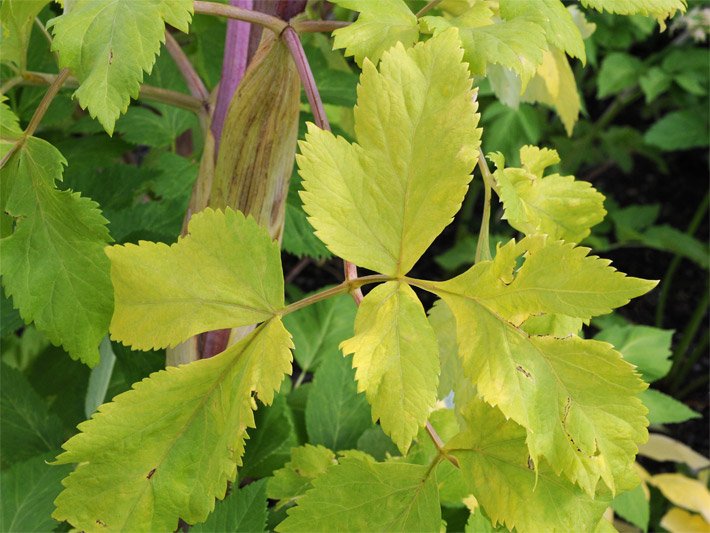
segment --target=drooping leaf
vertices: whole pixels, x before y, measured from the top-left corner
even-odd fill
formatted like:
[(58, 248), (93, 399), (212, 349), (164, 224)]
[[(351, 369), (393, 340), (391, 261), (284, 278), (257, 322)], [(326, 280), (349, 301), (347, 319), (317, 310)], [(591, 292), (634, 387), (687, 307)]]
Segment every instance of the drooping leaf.
[(0, 410), (2, 414), (0, 418), (0, 446), (3, 468), (34, 456), (58, 449), (63, 439), (63, 427), (59, 418), (48, 411), (46, 404), (32, 388), (22, 373), (2, 362), (0, 374)]
[[(559, 312), (585, 319), (626, 303), (629, 298), (645, 293), (653, 286), (653, 282), (627, 277), (611, 268), (608, 261), (586, 256), (589, 250), (558, 242), (544, 245), (545, 238), (525, 238), (517, 246), (512, 242), (499, 249), (494, 261), (481, 262), (466, 273), (449, 281), (430, 285), (431, 289), (445, 301), (456, 317), (459, 350), (466, 376), (473, 380), (481, 397), (529, 430), (527, 441), (534, 464), (545, 456), (555, 472), (561, 473), (593, 495), (600, 476), (611, 489), (622, 490), (635, 480), (631, 467), (638, 446), (646, 437), (646, 411), (637, 395), (646, 387), (633, 370), (609, 344), (572, 337), (529, 336), (516, 326), (531, 315)], [(516, 260), (525, 251), (523, 266), (514, 272)]]
[(372, 409), (373, 419), (379, 419), (383, 430), (389, 435), (403, 454), (407, 451), (412, 439), (426, 422), (429, 413), (436, 402), (439, 370), (438, 347), (435, 334), (427, 320), (423, 307), (413, 290), (406, 283), (388, 282), (377, 287), (367, 294), (359, 308), (355, 324), (355, 336), (341, 344), (344, 354), (354, 354), (352, 363), (356, 370), (358, 390), (365, 392)]
[(671, 345), (674, 331), (640, 325), (628, 325), (624, 326), (614, 326), (605, 328), (596, 335), (595, 339), (613, 344), (618, 351), (623, 355), (624, 359), (636, 366), (643, 379), (648, 382), (653, 382), (665, 376), (671, 368)]
[(580, 488), (556, 475), (553, 469), (544, 461), (534, 462), (527, 451), (525, 429), (506, 417), (497, 409), (477, 400), (466, 406), (464, 416), (469, 426), (447, 443), (446, 449), (457, 458), (469, 488), (490, 518), (494, 526), (502, 524), (521, 533), (545, 531), (591, 531), (599, 521), (609, 502), (608, 495), (597, 494), (596, 499), (587, 494)]
[(358, 94), (358, 105), (355, 109), (355, 128), (359, 144), (351, 144), (311, 125), (297, 159), (305, 190), (302, 194), (305, 210), (318, 235), (334, 253), (359, 265), (385, 274), (396, 275), (407, 273), (460, 207), (476, 158), (480, 137), (468, 73), (461, 60), (462, 54), (455, 31), (449, 31), (407, 50), (399, 44), (384, 55), (378, 72), (371, 63), (365, 63)]
[(418, 21), (407, 5), (404, 0), (382, 0), (375, 2), (364, 2), (356, 0), (333, 0), (337, 5), (360, 12), (357, 20), (352, 24), (346, 27), (338, 29), (333, 32), (333, 49), (345, 49), (345, 56), (353, 56), (358, 65), (362, 67), (366, 57), (376, 65), (385, 52), (400, 41), (406, 47), (413, 45), (419, 36)]
[(267, 495), (270, 499), (279, 500), (281, 504), (292, 501), (306, 493), (312, 486), (311, 482), (326, 471), (328, 467), (336, 464), (336, 458), (334, 452), (324, 447), (307, 444), (292, 450), (291, 459), (283, 468), (274, 472), (274, 476), (268, 481)]
[(268, 477), (273, 471), (282, 467), (289, 459), (292, 448), (298, 445), (292, 414), (285, 397), (277, 394), (272, 405), (258, 410), (255, 416), (255, 428), (247, 442), (243, 460), (244, 466), (239, 472), (239, 479)]
[(190, 531), (197, 533), (232, 532), (239, 533), (260, 533), (266, 531), (267, 510), (266, 481), (262, 479), (241, 488), (233, 487), (229, 495), (222, 502), (217, 502), (215, 510), (204, 523), (190, 527)]
[(186, 32), (192, 15), (192, 2), (188, 0), (145, 0), (139, 3), (129, 0), (75, 0), (64, 14), (52, 21), (54, 36), (52, 50), (58, 52), (60, 68), (70, 68), (79, 80), (80, 85), (75, 94), (83, 108), (87, 108), (92, 117), (96, 117), (109, 134), (113, 133), (115, 121), (121, 114), (126, 112), (131, 97), (137, 98), (144, 72), (150, 73), (164, 38), (165, 22)]
[(57, 458), (59, 464), (80, 463), (64, 482), (65, 489), (56, 500), (55, 519), (69, 521), (75, 527), (92, 531), (98, 522), (110, 530), (175, 530), (179, 517), (192, 524), (204, 521), (214, 508), (216, 498), (224, 498), (228, 480), (233, 480), (243, 452), (247, 428), (254, 427), (254, 392), (263, 403), (270, 404), (285, 374), (291, 372), (290, 336), (279, 319), (272, 319), (220, 355), (156, 373), (134, 385), (134, 389), (118, 396), (110, 403), (101, 406), (92, 419), (79, 425), (81, 432), (63, 445), (66, 451)]
[(497, 166), (494, 176), (500, 188), (500, 195), (505, 208), (504, 218), (516, 229), (528, 235), (544, 233), (555, 239), (561, 239), (571, 242), (579, 242), (590, 233), (590, 228), (602, 221), (606, 213), (603, 207), (604, 196), (594, 189), (589, 182), (575, 180), (573, 176), (565, 176), (554, 174), (543, 177), (543, 173), (548, 166), (559, 163), (560, 159), (555, 150), (530, 146), (525, 146), (520, 149), (521, 168), (505, 168), (505, 160), (502, 154), (493, 154), (488, 156)]
[(312, 372), (317, 368), (321, 361), (327, 358), (336, 358), (339, 354), (339, 344), (353, 334), (353, 324), (357, 308), (350, 295), (343, 295), (320, 301), (297, 312), (284, 317), (284, 324), (293, 336), (295, 347), (294, 356), (302, 372)]
[(0, 241), (3, 259), (0, 265), (4, 287), (26, 323), (32, 322), (46, 334), (52, 343), (63, 346), (72, 357), (91, 365), (98, 363), (98, 346), (107, 329), (112, 309), (112, 293), (109, 277), (109, 263), (103, 252), (104, 245), (110, 240), (105, 220), (94, 202), (70, 191), (60, 191), (54, 188), (55, 181), (60, 180), (65, 160), (56, 148), (40, 138), (29, 137), (0, 171), (2, 203), (6, 212), (17, 218), (14, 232)]
[(52, 458), (52, 454), (45, 454), (34, 457), (26, 462), (16, 464), (11, 468), (0, 473), (0, 491), (2, 495), (2, 503), (0, 503), (0, 531), (9, 532), (35, 532), (42, 533), (54, 530), (59, 524), (50, 517), (53, 509), (53, 501), (62, 489), (61, 481), (72, 469), (68, 466), (54, 466), (46, 463)]
[[(464, 60), (468, 62), (472, 75), (486, 75), (488, 65), (494, 64), (509, 68), (522, 78), (523, 89), (534, 74), (537, 67), (542, 61), (542, 54), (547, 47), (545, 31), (542, 26), (524, 17), (518, 17), (494, 23), (492, 18), (482, 20), (478, 17), (473, 17), (468, 12), (452, 19), (430, 16), (422, 17), (422, 23), (435, 35), (451, 27), (458, 28), (464, 51)], [(479, 7), (475, 6), (471, 9), (478, 11)]]
[(111, 326), (111, 337), (137, 349), (173, 347), (195, 334), (216, 329), (249, 325), (266, 320), (283, 306), (283, 281), (278, 244), (271, 240), (265, 230), (239, 212), (228, 209), (224, 212), (207, 209), (193, 216), (188, 227), (188, 234), (173, 245), (145, 242), (107, 248), (106, 252), (111, 261), (111, 276), (114, 287), (116, 304)]
[(686, 8), (686, 0), (581, 0), (582, 5), (585, 7), (608, 12), (620, 15), (636, 15), (651, 16), (657, 19), (661, 23), (666, 19), (672, 17), (676, 11), (684, 12)]
[(5, 0), (0, 7), (0, 23), (2, 31), (0, 31), (0, 45), (3, 51), (1, 58), (2, 62), (13, 62), (22, 72), (26, 70), (26, 58), (31, 32), (34, 26), (35, 18), (50, 0)]
[(582, 35), (574, 21), (572, 15), (560, 0), (540, 0), (533, 2), (526, 0), (506, 0), (500, 3), (500, 13), (501, 17), (508, 20), (518, 17), (523, 17), (536, 23), (544, 29), (546, 38), (551, 45), (562, 50), (572, 57), (578, 58), (585, 64), (586, 56)]
[(337, 352), (326, 354), (315, 375), (306, 405), (305, 421), (310, 443), (325, 446), (335, 451), (354, 448), (361, 434), (372, 425), (372, 416), (365, 395), (359, 394), (354, 380), (355, 374), (350, 361)]
[(288, 518), (276, 528), (279, 532), (308, 531), (312, 532), (319, 531), (328, 532), (338, 530), (384, 532), (439, 532), (441, 515), (435, 474), (429, 471), (427, 466), (399, 463), (377, 463), (370, 459), (359, 457), (350, 457), (341, 459), (340, 464), (332, 466), (312, 482), (313, 488), (299, 499), (296, 506), (288, 511)]
[(680, 423), (692, 419), (701, 417), (700, 414), (674, 398), (659, 391), (651, 389), (648, 389), (641, 394), (642, 401), (649, 411), (648, 416), (650, 424), (659, 424)]

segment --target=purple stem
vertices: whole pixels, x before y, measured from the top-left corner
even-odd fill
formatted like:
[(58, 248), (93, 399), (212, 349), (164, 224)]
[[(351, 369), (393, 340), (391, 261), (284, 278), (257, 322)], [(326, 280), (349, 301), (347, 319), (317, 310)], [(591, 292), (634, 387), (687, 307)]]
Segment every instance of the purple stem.
[[(249, 59), (249, 45), (252, 26), (250, 23), (233, 19), (227, 21), (227, 31), (225, 44), (222, 76), (218, 92), (216, 105), (211, 127), (215, 142), (215, 153), (218, 153), (222, 130), (228, 109), (234, 94), (246, 70)], [(230, 5), (249, 10), (253, 9), (253, 0), (230, 0)]]

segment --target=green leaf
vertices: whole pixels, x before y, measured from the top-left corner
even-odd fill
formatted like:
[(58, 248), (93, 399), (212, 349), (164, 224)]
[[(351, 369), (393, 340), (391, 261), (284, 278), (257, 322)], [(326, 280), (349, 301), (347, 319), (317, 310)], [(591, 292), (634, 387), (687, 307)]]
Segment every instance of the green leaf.
[(110, 286), (108, 261), (103, 252), (104, 245), (110, 239), (102, 216), (95, 203), (74, 193), (55, 189), (54, 182), (61, 179), (64, 159), (57, 149), (44, 140), (30, 136), (0, 171), (3, 209), (17, 219), (14, 233), (0, 240), (3, 260), (0, 266), (4, 287), (27, 324), (33, 320), (37, 328), (46, 333), (52, 343), (63, 346), (72, 357), (91, 365), (98, 363), (98, 345), (107, 331), (112, 309), (112, 291)]
[[(633, 370), (610, 345), (577, 337), (530, 336), (517, 326), (531, 315), (560, 313), (583, 319), (606, 313), (651, 289), (653, 282), (627, 277), (611, 268), (608, 261), (586, 256), (589, 250), (558, 242), (545, 244), (544, 237), (526, 238), (516, 245), (513, 241), (500, 249), (494, 261), (481, 262), (465, 273), (449, 281), (426, 286), (447, 303), (456, 318), (459, 350), (466, 376), (473, 380), (480, 396), (492, 405), (498, 406), (504, 414), (529, 430), (527, 441), (534, 463), (543, 455), (557, 473), (562, 473), (593, 495), (600, 476), (612, 490), (621, 489), (634, 481), (631, 468), (638, 444), (646, 438), (646, 411), (637, 396), (645, 387)], [(524, 254), (524, 264), (515, 272), (516, 260)]]
[(188, 227), (188, 234), (171, 246), (143, 241), (138, 245), (113, 246), (105, 250), (111, 261), (111, 276), (114, 287), (116, 304), (111, 326), (112, 338), (138, 349), (173, 347), (195, 334), (212, 330), (249, 325), (269, 319), (283, 306), (283, 280), (278, 246), (254, 220), (228, 208), (225, 212), (207, 209), (193, 216)]
[(5, 295), (4, 289), (0, 285), (0, 337), (4, 337), (6, 335), (15, 331), (24, 325), (24, 322), (20, 316), (18, 311), (13, 307), (12, 300)]
[(699, 115), (699, 109), (686, 109), (669, 113), (652, 125), (643, 137), (645, 142), (664, 151), (685, 150), (693, 148), (708, 146), (709, 131), (708, 120), (704, 113)]
[(648, 531), (649, 520), (650, 516), (650, 506), (645, 494), (642, 486), (639, 485), (632, 490), (622, 493), (616, 496), (612, 502), (612, 506), (615, 513), (626, 521), (638, 527), (644, 532)]
[(335, 451), (356, 447), (358, 439), (363, 432), (372, 425), (372, 418), (366, 398), (363, 394), (358, 394), (357, 386), (355, 382), (355, 372), (352, 368), (350, 360), (343, 357), (337, 352), (329, 354), (323, 359), (315, 376), (306, 404), (305, 421), (310, 443), (323, 445)]
[(358, 438), (357, 449), (366, 453), (378, 461), (384, 461), (390, 457), (395, 457), (400, 455), (399, 450), (389, 437), (385, 434), (380, 425), (375, 425), (369, 428)]
[(91, 116), (97, 118), (109, 134), (113, 133), (115, 121), (121, 114), (126, 112), (131, 97), (137, 98), (144, 72), (150, 73), (164, 38), (165, 22), (186, 33), (193, 10), (191, 0), (146, 0), (137, 4), (131, 0), (75, 0), (64, 14), (52, 21), (54, 36), (52, 50), (58, 52), (60, 68), (70, 68), (81, 84), (75, 93), (82, 107), (88, 109)]
[(639, 239), (644, 245), (655, 249), (672, 253), (691, 260), (706, 270), (710, 265), (710, 249), (707, 244), (684, 232), (667, 225), (661, 226), (653, 226), (640, 235)]
[(239, 473), (239, 479), (268, 477), (273, 471), (282, 467), (289, 459), (292, 448), (298, 445), (291, 411), (284, 396), (277, 394), (272, 405), (258, 410), (255, 416), (255, 424), (256, 428), (251, 434), (246, 446), (243, 460), (244, 466)]
[(506, 158), (512, 162), (519, 156), (519, 147), (525, 144), (537, 144), (542, 138), (542, 133), (548, 119), (543, 117), (543, 109), (526, 104), (521, 104), (517, 109), (513, 109), (499, 102), (494, 102), (482, 110), (482, 124), (486, 133), (483, 139), (483, 146), (485, 151), (500, 151), (505, 154)]
[(439, 369), (438, 350), (435, 333), (427, 320), (425, 312), (418, 298), (409, 285), (393, 281), (378, 286), (367, 295), (359, 307), (355, 324), (355, 336), (341, 344), (344, 354), (354, 354), (353, 360), (359, 390), (365, 392), (372, 409), (373, 419), (379, 419), (384, 432), (390, 436), (401, 452), (405, 454), (413, 438), (424, 424), (436, 401)]
[(58, 449), (63, 439), (63, 427), (58, 417), (48, 411), (46, 404), (32, 388), (22, 373), (2, 362), (0, 376), (0, 438), (0, 445), (3, 468), (36, 455)]
[(671, 355), (671, 346), (674, 330), (667, 330), (646, 326), (631, 325), (627, 326), (614, 326), (606, 328), (596, 335), (595, 339), (613, 344), (618, 351), (622, 354), (625, 360), (636, 366), (643, 379), (650, 383), (658, 380), (665, 376), (672, 366)]
[(479, 508), (476, 511), (471, 513), (465, 527), (464, 533), (501, 533), (507, 530), (504, 526), (494, 527), (491, 523), (490, 519), (486, 516), (483, 513)]
[(50, 466), (46, 461), (51, 459), (51, 454), (45, 454), (33, 458), (25, 462), (16, 464), (8, 470), (3, 471), (0, 475), (0, 491), (3, 495), (0, 507), (0, 531), (7, 532), (42, 532), (53, 531), (59, 524), (50, 517), (54, 507), (53, 502), (62, 489), (61, 481), (72, 469), (67, 466)]
[(258, 533), (266, 531), (267, 509), (266, 480), (259, 480), (241, 488), (233, 487), (230, 493), (222, 502), (218, 502), (214, 511), (204, 524), (199, 524), (190, 527), (190, 531), (197, 533), (230, 532), (247, 533)]
[(642, 62), (637, 58), (624, 53), (611, 53), (605, 57), (598, 74), (597, 79), (597, 97), (601, 99), (620, 92), (625, 89), (634, 86), (638, 81), (644, 67)]
[(357, 307), (350, 295), (342, 295), (320, 301), (297, 312), (284, 316), (284, 324), (294, 338), (295, 349), (294, 356), (302, 372), (311, 372), (317, 368), (321, 361), (327, 358), (336, 358), (339, 354), (339, 343), (353, 335), (353, 325)]
[(116, 360), (116, 356), (112, 348), (110, 340), (107, 335), (101, 342), (99, 349), (100, 356), (100, 360), (98, 365), (92, 369), (89, 380), (87, 393), (85, 399), (85, 412), (86, 418), (91, 417), (98, 407), (105, 402), (106, 396)]
[(641, 394), (641, 399), (649, 411), (648, 417), (651, 424), (657, 424), (680, 423), (691, 419), (700, 418), (701, 415), (688, 407), (683, 403), (659, 391), (651, 389), (648, 389)]
[(649, 104), (655, 100), (658, 96), (666, 91), (670, 86), (673, 80), (664, 70), (659, 67), (652, 67), (639, 78), (639, 84), (645, 96), (645, 100), (646, 104)]
[(599, 494), (595, 499), (573, 484), (557, 476), (551, 467), (544, 461), (534, 462), (528, 454), (525, 429), (506, 417), (497, 409), (478, 400), (471, 403), (466, 407), (464, 416), (469, 426), (447, 443), (446, 449), (457, 458), (469, 488), (483, 508), (494, 526), (502, 524), (521, 533), (547, 531), (592, 531), (609, 503), (608, 497)]
[(418, 23), (417, 19), (403, 0), (383, 0), (376, 2), (364, 2), (356, 0), (333, 0), (337, 5), (360, 12), (357, 20), (349, 26), (335, 30), (333, 34), (333, 49), (345, 49), (345, 57), (353, 56), (359, 66), (363, 67), (365, 57), (376, 65), (386, 51), (400, 42), (406, 47), (412, 46), (417, 40), (419, 35)]
[(331, 258), (331, 254), (322, 241), (315, 236), (313, 227), (308, 221), (299, 196), (301, 180), (296, 172), (291, 178), (286, 205), (285, 221), (282, 246), (284, 250), (299, 257), (308, 256), (317, 259)]
[(365, 63), (358, 93), (358, 105), (355, 109), (355, 128), (359, 144), (351, 144), (311, 125), (305, 141), (300, 144), (302, 153), (297, 159), (305, 190), (302, 194), (305, 210), (318, 235), (333, 253), (359, 265), (389, 275), (400, 275), (408, 272), (460, 207), (476, 160), (480, 136), (471, 85), (455, 32), (451, 30), (407, 50), (399, 44), (384, 55), (378, 72), (371, 63)]
[[(476, 18), (473, 22), (470, 13), (466, 13), (448, 20), (441, 17), (427, 16), (421, 19), (423, 24), (436, 35), (452, 26), (458, 28), (462, 45), (465, 51), (464, 60), (468, 62), (472, 75), (486, 75), (488, 65), (494, 64), (509, 68), (521, 76), (523, 88), (534, 74), (538, 65), (542, 62), (543, 53), (547, 48), (545, 29), (527, 18), (519, 17), (494, 23), (492, 18), (485, 21)], [(479, 10), (475, 5), (472, 10)]]
[(581, 0), (582, 5), (585, 7), (620, 15), (636, 15), (651, 16), (657, 19), (661, 24), (664, 19), (672, 17), (676, 11), (684, 12), (686, 8), (686, 0)]
[(500, 196), (505, 208), (504, 218), (516, 229), (528, 235), (544, 233), (555, 239), (562, 239), (572, 242), (579, 242), (590, 234), (590, 228), (602, 221), (606, 213), (603, 207), (604, 196), (597, 191), (588, 182), (575, 180), (573, 176), (564, 176), (554, 174), (543, 177), (543, 173), (548, 166), (559, 163), (560, 159), (556, 151), (551, 149), (541, 149), (530, 145), (520, 148), (521, 168), (504, 168), (505, 161), (501, 153), (488, 156), (496, 165), (497, 169), (494, 176), (500, 188)]
[(587, 62), (583, 40), (580, 31), (574, 21), (572, 15), (560, 0), (539, 0), (533, 3), (527, 0), (508, 0), (500, 3), (500, 14), (503, 19), (511, 20), (517, 17), (521, 17), (536, 23), (544, 29), (546, 38), (550, 44), (566, 52), (569, 56), (579, 58), (583, 64)]
[(13, 62), (21, 72), (25, 71), (27, 66), (26, 57), (31, 33), (34, 26), (34, 21), (49, 0), (5, 0), (0, 7), (0, 46), (2, 46), (2, 62)]
[(145, 107), (132, 106), (116, 124), (116, 131), (123, 134), (125, 140), (137, 145), (143, 145), (155, 148), (170, 146), (178, 136), (194, 124), (194, 117), (187, 112), (179, 113), (159, 114)]
[(268, 481), (267, 495), (270, 499), (279, 500), (282, 504), (292, 501), (306, 493), (312, 486), (311, 482), (326, 471), (328, 467), (336, 463), (335, 454), (330, 450), (320, 445), (316, 446), (308, 444), (292, 450), (291, 460), (282, 468), (274, 472), (274, 476)]
[(69, 521), (75, 528), (93, 530), (100, 521), (107, 529), (140, 531), (175, 530), (179, 517), (192, 524), (204, 521), (214, 508), (216, 498), (224, 498), (228, 480), (233, 480), (243, 452), (247, 429), (254, 426), (254, 392), (265, 404), (270, 404), (285, 374), (291, 371), (290, 335), (276, 317), (262, 325), (244, 339), (217, 356), (155, 373), (109, 403), (102, 406), (92, 419), (79, 425), (81, 432), (63, 445), (65, 451), (56, 459), (59, 464), (80, 463), (64, 482), (65, 489), (56, 500), (55, 519)]
[(441, 514), (435, 475), (425, 466), (401, 463), (377, 463), (370, 459), (352, 457), (343, 459), (312, 482), (313, 488), (298, 500), (298, 505), (288, 511), (288, 518), (276, 530), (284, 533), (294, 531), (328, 532), (338, 530), (384, 532), (438, 532), (441, 524)]

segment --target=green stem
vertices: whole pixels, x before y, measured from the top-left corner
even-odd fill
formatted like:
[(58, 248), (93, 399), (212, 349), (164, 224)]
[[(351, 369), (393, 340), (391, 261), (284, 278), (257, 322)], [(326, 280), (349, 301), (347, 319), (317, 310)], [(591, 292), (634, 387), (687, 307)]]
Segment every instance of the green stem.
[(262, 26), (272, 31), (278, 36), (289, 24), (282, 19), (254, 10), (244, 9), (234, 6), (198, 0), (194, 1), (194, 14), (202, 14), (215, 15), (244, 21)]
[(390, 276), (380, 275), (370, 275), (352, 279), (346, 280), (340, 284), (304, 298), (288, 305), (278, 314), (283, 316), (331, 297), (341, 294), (348, 293), (368, 284), (391, 281), (396, 279)]
[(478, 164), (483, 178), (484, 186), (484, 206), (475, 259), (476, 264), (482, 260), (491, 260), (489, 234), (490, 218), (492, 195), (492, 191), (494, 184), (493, 178), (482, 151), (479, 148)]
[(683, 400), (689, 396), (698, 389), (702, 387), (707, 385), (710, 380), (710, 376), (706, 374), (701, 376), (697, 378), (685, 387), (680, 392), (676, 393), (676, 399)]
[(337, 29), (349, 26), (352, 23), (348, 21), (328, 20), (294, 20), (290, 25), (299, 33), (331, 32)]
[(440, 4), (443, 0), (431, 0), (430, 2), (426, 4), (423, 8), (418, 11), (415, 16), (419, 18), (423, 16), (431, 10)]
[(683, 333), (680, 343), (674, 352), (673, 363), (673, 367), (670, 372), (673, 376), (672, 385), (675, 389), (692, 368), (693, 361), (685, 356), (688, 349), (699, 328), (703, 322), (710, 303), (710, 292), (706, 286), (700, 301), (696, 307), (690, 320)]
[(431, 423), (427, 420), (425, 428), (429, 436), (433, 442), (438, 452), (438, 458), (432, 463), (435, 467), (442, 458), (447, 460), (453, 464), (456, 468), (460, 468), (457, 458), (448, 454), (445, 450), (445, 444)]
[[(667, 270), (662, 279), (661, 290), (657, 307), (655, 321), (656, 327), (662, 327), (667, 302), (670, 292), (671, 283), (680, 264), (683, 258), (677, 253), (671, 261)], [(693, 236), (699, 227), (704, 218), (710, 204), (710, 197), (707, 192), (705, 196), (698, 206), (686, 231), (688, 235)]]
[(612, 102), (592, 126), (586, 136), (587, 139), (594, 137), (601, 131), (605, 129), (618, 115), (625, 107), (632, 103), (642, 95), (642, 92), (638, 86), (635, 86), (620, 93)]

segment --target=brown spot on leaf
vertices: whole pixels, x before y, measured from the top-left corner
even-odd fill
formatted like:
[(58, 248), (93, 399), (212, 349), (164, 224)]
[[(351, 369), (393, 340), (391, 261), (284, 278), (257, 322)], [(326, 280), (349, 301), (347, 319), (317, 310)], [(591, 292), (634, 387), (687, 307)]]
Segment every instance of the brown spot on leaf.
[(516, 370), (522, 373), (525, 377), (530, 378), (532, 378), (532, 376), (530, 372), (529, 372), (524, 368), (520, 365), (518, 365), (517, 367), (516, 365)]
[(151, 479), (156, 471), (156, 468), (152, 468), (154, 469), (151, 469), (149, 473), (148, 473), (146, 477), (147, 479)]

